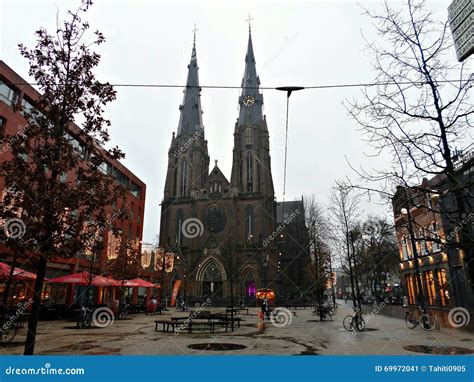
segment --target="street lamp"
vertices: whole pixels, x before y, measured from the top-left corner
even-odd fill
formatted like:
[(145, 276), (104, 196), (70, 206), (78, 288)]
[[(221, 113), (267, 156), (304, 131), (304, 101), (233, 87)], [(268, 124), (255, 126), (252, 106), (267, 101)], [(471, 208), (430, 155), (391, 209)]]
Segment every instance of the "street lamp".
[(286, 117), (286, 121), (285, 144), (284, 166), (283, 197), (283, 204), (282, 208), (283, 210), (282, 217), (284, 214), (284, 205), (286, 189), (286, 180), (287, 158), (287, 148), (288, 136), (289, 114), (289, 100), (292, 93), (292, 92), (302, 90), (304, 89), (304, 87), (294, 86), (286, 86), (282, 87), (277, 87), (276, 90), (283, 91), (287, 92), (287, 98)]

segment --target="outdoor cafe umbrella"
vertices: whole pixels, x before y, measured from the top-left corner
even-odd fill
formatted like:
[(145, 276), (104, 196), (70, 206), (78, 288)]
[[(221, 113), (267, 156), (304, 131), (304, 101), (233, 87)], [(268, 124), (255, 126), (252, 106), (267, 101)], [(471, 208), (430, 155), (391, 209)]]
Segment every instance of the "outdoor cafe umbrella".
[(131, 280), (126, 280), (134, 284), (133, 286), (148, 288), (155, 287), (155, 284), (152, 283), (147, 281), (140, 278), (136, 278)]
[[(13, 273), (13, 279), (25, 281), (26, 280), (33, 280), (37, 279), (35, 274), (22, 269), (17, 267), (15, 267)], [(8, 264), (1, 262), (0, 263), (0, 279), (6, 279), (10, 276), (11, 268)], [(47, 280), (46, 277), (45, 280)]]
[(92, 279), (91, 281), (90, 272), (85, 271), (74, 274), (72, 274), (52, 279), (47, 282), (52, 283), (61, 283), (83, 285), (90, 285), (98, 287), (121, 286), (121, 282), (114, 280), (114, 279), (92, 274)]

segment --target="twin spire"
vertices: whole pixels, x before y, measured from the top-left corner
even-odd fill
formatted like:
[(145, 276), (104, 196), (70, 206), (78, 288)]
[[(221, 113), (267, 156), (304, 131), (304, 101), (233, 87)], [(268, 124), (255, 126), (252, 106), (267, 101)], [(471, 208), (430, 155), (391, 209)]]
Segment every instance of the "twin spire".
[(199, 83), (198, 69), (195, 38), (196, 28), (194, 34), (194, 40), (190, 63), (188, 66), (188, 74), (186, 84), (184, 91), (183, 101), (180, 107), (181, 112), (178, 127), (178, 136), (182, 134), (188, 135), (192, 135), (203, 130), (202, 118), (201, 101), (200, 103), (201, 90)]
[[(203, 131), (201, 101), (200, 103), (201, 89), (199, 82), (196, 48), (196, 33), (197, 29), (195, 25), (193, 32), (194, 32), (194, 39), (190, 63), (188, 66), (188, 74), (184, 94), (183, 101), (180, 107), (180, 116), (177, 135), (192, 135)], [(238, 122), (239, 125), (250, 125), (259, 123), (263, 118), (262, 110), (263, 100), (263, 96), (259, 92), (260, 80), (257, 74), (251, 34), (250, 21), (252, 20), (249, 15), (249, 34), (245, 65), (244, 76), (242, 82), (242, 92), (239, 98), (240, 110)]]

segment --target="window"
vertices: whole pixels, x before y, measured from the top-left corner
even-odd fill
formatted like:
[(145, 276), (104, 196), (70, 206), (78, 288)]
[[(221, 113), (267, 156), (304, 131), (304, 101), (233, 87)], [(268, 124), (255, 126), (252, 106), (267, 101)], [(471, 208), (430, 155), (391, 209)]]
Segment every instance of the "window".
[(402, 253), (402, 261), (407, 261), (409, 258), (409, 254), (407, 246), (407, 240), (406, 236), (403, 236), (402, 239), (401, 243)]
[(186, 192), (186, 163), (184, 160), (182, 163), (181, 184), (181, 196), (185, 196)]
[(250, 156), (248, 156), (247, 159), (247, 180), (250, 184), (253, 180), (253, 158)]
[(34, 110), (35, 109), (32, 103), (25, 98), (27, 97), (24, 97), (21, 103), (21, 114), (23, 115), (26, 113), (31, 114)]
[(416, 300), (415, 296), (414, 277), (413, 275), (407, 275), (405, 276), (406, 280), (407, 291), (408, 297), (408, 301), (410, 305), (414, 305)]
[(6, 122), (5, 118), (1, 117), (0, 118), (0, 140), (4, 138), (6, 127)]
[(182, 236), (182, 227), (184, 220), (184, 212), (181, 208), (177, 210), (176, 215), (176, 242), (179, 246), (181, 244)]
[(132, 195), (136, 197), (140, 197), (140, 193), (141, 191), (140, 187), (133, 182), (131, 184), (131, 191)]
[(4, 101), (6, 103), (11, 106), (13, 106), (16, 104), (18, 97), (18, 93), (12, 88), (7, 85), (2, 81), (0, 79), (0, 100)]
[(252, 143), (252, 130), (251, 128), (247, 128), (246, 131), (246, 143), (247, 145), (251, 145)]
[(245, 213), (245, 222), (246, 236), (248, 241), (251, 242), (253, 237), (254, 225), (254, 211), (252, 206), (248, 205), (246, 208)]
[(450, 296), (449, 298), (448, 284), (447, 280), (446, 271), (444, 268), (441, 268), (436, 270), (437, 281), (438, 289), (438, 296), (440, 303), (440, 305), (445, 306), (449, 306)]
[(100, 165), (99, 169), (103, 174), (108, 175), (109, 175), (111, 166), (106, 162), (104, 162)]
[[(432, 239), (439, 240), (440, 238), (438, 234), (438, 231), (436, 222), (433, 222), (429, 227), (430, 232), (430, 236)], [(440, 243), (438, 242), (432, 241), (432, 249), (433, 253), (439, 252), (441, 250)]]
[(433, 271), (425, 271), (424, 274), (424, 278), (426, 286), (428, 302), (429, 305), (436, 305), (437, 301), (436, 300), (436, 295), (435, 282), (434, 278)]
[(67, 174), (66, 172), (62, 172), (60, 175), (60, 182), (62, 183), (66, 183), (67, 179)]
[(129, 181), (127, 177), (119, 170), (115, 168), (113, 168), (113, 174), (117, 182), (123, 186), (128, 187), (128, 183)]

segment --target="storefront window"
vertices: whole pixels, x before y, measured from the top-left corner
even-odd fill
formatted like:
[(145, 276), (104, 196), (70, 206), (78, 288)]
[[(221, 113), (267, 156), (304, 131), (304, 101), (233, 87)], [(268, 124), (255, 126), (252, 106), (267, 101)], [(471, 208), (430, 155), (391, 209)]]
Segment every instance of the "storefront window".
[(446, 271), (444, 268), (441, 268), (436, 271), (438, 287), (438, 295), (440, 303), (443, 306), (449, 306), (450, 296), (449, 298), (448, 284), (447, 280)]
[(426, 286), (428, 302), (429, 305), (436, 305), (436, 292), (433, 271), (425, 271), (424, 274), (424, 278)]
[(407, 275), (405, 276), (406, 280), (406, 283), (408, 296), (408, 300), (410, 305), (414, 305), (416, 300), (415, 296), (415, 292), (414, 279), (413, 275)]

